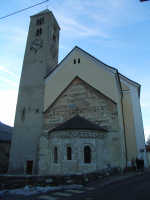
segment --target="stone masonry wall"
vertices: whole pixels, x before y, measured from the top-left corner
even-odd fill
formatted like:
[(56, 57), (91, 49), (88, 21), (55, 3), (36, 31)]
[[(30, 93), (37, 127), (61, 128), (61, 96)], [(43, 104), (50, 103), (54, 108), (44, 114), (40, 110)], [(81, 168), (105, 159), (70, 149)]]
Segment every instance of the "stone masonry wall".
[(115, 103), (108, 98), (86, 83), (80, 79), (79, 78), (75, 78), (69, 86), (62, 93), (48, 109), (45, 113), (44, 115), (45, 121), (45, 132), (52, 129), (62, 123), (68, 120), (77, 114), (89, 120), (90, 121), (95, 123), (106, 128), (110, 131), (118, 131), (119, 128), (118, 123), (118, 118), (117, 107)]
[[(119, 136), (116, 137), (116, 132), (110, 132), (108, 133), (99, 131), (85, 130), (66, 130), (62, 131), (56, 131), (52, 132), (47, 136), (42, 136), (40, 139), (39, 163), (39, 175), (61, 175), (70, 174), (87, 173), (97, 171), (106, 168), (108, 164), (114, 167), (121, 167), (121, 150)], [(91, 150), (91, 163), (84, 163), (84, 146), (89, 146)], [(68, 146), (72, 148), (72, 159), (67, 161), (67, 152), (66, 150)], [(54, 160), (54, 149), (57, 148), (57, 154), (58, 152), (57, 160), (57, 164)]]

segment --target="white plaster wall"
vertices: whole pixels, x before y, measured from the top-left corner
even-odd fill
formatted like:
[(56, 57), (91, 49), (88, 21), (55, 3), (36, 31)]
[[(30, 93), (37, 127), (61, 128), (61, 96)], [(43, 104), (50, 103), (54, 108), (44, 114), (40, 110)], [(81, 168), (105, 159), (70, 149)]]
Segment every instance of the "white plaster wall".
[(113, 167), (118, 167), (122, 168), (124, 163), (124, 157), (122, 157), (122, 135), (121, 137), (120, 132), (110, 132), (104, 140), (103, 156), (104, 156), (103, 158), (104, 162), (104, 166), (108, 166), (106, 165), (109, 164)]
[[(117, 92), (118, 92), (117, 98), (116, 96), (118, 102), (117, 106), (118, 116), (119, 126), (119, 130), (117, 134), (118, 134), (117, 137), (119, 137), (120, 148), (119, 149), (120, 155), (120, 159), (118, 159), (119, 165), (119, 167), (123, 168), (122, 169), (126, 167), (126, 155), (127, 153), (125, 147), (125, 131), (123, 123), (123, 112), (121, 102), (121, 97), (119, 89), (120, 89), (119, 87)], [(116, 82), (116, 88), (118, 84), (118, 83), (117, 79)], [(113, 165), (118, 166), (117, 162), (116, 164)], [(112, 147), (112, 143), (110, 141), (110, 143)], [(115, 133), (114, 136), (116, 135)], [(113, 137), (113, 134), (112, 135)]]
[[(77, 48), (66, 58), (68, 59), (64, 60), (56, 70), (46, 78), (45, 83), (45, 97), (44, 110), (46, 110), (54, 101), (76, 76), (80, 77), (81, 79), (85, 81), (90, 85), (108, 97), (115, 102), (117, 102), (117, 92), (115, 74), (107, 70), (106, 69), (106, 65), (104, 68), (104, 64), (99, 62), (99, 64), (95, 62), (88, 56), (80, 50)], [(74, 64), (72, 60), (80, 58), (80, 63), (78, 64)], [(54, 87), (55, 85), (55, 89), (54, 91)]]
[(132, 103), (134, 116), (135, 121), (134, 119), (136, 133), (136, 137), (137, 143), (138, 151), (139, 153), (139, 150), (144, 148), (145, 150), (145, 144), (144, 131), (142, 117), (140, 105), (140, 99), (138, 95), (138, 91), (136, 87), (130, 86), (132, 101)]
[[(137, 154), (140, 154), (140, 151), (141, 149), (145, 149), (145, 140), (143, 124), (142, 115), (141, 111), (140, 98), (138, 92), (138, 86), (134, 85), (136, 84), (132, 84), (128, 81), (126, 81), (123, 79), (120, 80), (129, 87), (131, 96), (132, 109), (133, 113), (133, 117), (135, 133), (137, 149)], [(144, 157), (145, 165), (147, 168), (147, 160), (145, 152), (144, 151)]]
[(138, 95), (138, 91), (137, 88), (132, 86), (131, 89), (132, 104), (133, 106), (134, 119), (136, 134), (137, 147), (138, 153), (139, 154), (140, 154), (140, 150), (144, 149), (144, 154), (143, 152), (144, 156), (145, 166), (148, 167), (147, 159), (145, 151), (145, 141), (144, 130), (142, 116), (140, 103), (140, 99)]

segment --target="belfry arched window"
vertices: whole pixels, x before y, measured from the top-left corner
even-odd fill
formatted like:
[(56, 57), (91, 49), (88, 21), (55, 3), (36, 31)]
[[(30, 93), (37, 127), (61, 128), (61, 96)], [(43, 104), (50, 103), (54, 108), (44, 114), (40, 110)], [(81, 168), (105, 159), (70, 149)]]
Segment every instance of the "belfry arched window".
[(54, 153), (53, 151), (54, 155), (54, 163), (58, 163), (58, 151), (57, 147), (54, 147)]
[(42, 28), (40, 28), (36, 30), (36, 36), (40, 36), (42, 33)]
[(57, 35), (53, 34), (53, 40), (56, 41), (56, 36)]
[(91, 163), (91, 148), (89, 146), (85, 146), (84, 149), (84, 163)]
[(67, 147), (67, 160), (72, 160), (72, 151), (71, 147)]
[(40, 25), (44, 24), (44, 17), (37, 19), (36, 24), (36, 25)]

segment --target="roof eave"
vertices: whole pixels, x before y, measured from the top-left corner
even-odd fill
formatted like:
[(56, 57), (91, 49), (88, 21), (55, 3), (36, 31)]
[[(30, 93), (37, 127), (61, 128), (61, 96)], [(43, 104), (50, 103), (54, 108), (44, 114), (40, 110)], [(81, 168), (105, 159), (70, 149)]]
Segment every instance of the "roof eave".
[(57, 131), (65, 131), (69, 130), (67, 131), (72, 130), (83, 130), (88, 131), (86, 130), (97, 131), (108, 132), (108, 130), (104, 129), (92, 129), (88, 128), (90, 129), (87, 129), (83, 128), (85, 129), (79, 128), (75, 128), (71, 129), (73, 128), (69, 129), (70, 128), (66, 129), (59, 129), (55, 128), (53, 129), (48, 131), (48, 133), (49, 133)]
[(86, 54), (93, 59), (98, 62), (101, 63), (107, 67), (109, 67), (107, 68), (111, 70), (111, 72), (116, 73), (116, 71), (117, 69), (106, 64), (100, 60), (95, 57), (84, 50), (77, 46), (75, 46), (62, 60), (59, 64), (56, 65), (53, 69), (49, 71), (47, 75), (46, 74), (45, 79), (49, 77), (49, 75), (55, 71), (55, 69), (57, 69), (61, 64), (62, 62), (63, 64), (64, 60), (66, 60), (69, 55), (76, 49), (77, 49)]
[(138, 94), (140, 98), (141, 87), (142, 86), (138, 83), (132, 80), (125, 76), (120, 73), (119, 72), (119, 76), (120, 76), (129, 83), (132, 84), (132, 85), (137, 87), (138, 89)]

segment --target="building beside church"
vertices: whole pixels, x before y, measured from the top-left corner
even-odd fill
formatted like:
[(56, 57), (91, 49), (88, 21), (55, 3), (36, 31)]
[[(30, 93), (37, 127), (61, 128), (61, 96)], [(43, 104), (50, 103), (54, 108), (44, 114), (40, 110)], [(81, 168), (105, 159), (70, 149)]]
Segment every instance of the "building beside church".
[(9, 157), (10, 148), (12, 135), (13, 127), (11, 127), (1, 122), (0, 123), (0, 174), (5, 173), (7, 173), (8, 169)]
[(76, 46), (71, 51), (59, 64), (58, 61), (59, 37), (60, 28), (53, 14), (49, 10), (45, 10), (31, 17), (31, 18), (20, 83), (13, 136), (11, 148), (9, 167), (9, 173), (28, 174), (39, 174), (43, 175), (50, 174), (67, 174), (86, 173), (100, 170), (105, 168), (108, 164), (112, 166), (124, 168), (130, 165), (132, 159), (136, 157), (139, 153), (144, 151), (145, 147), (145, 143), (143, 126), (140, 103), (140, 85), (119, 73), (117, 69), (109, 66), (105, 64), (82, 49)]

